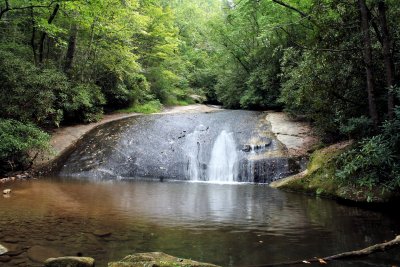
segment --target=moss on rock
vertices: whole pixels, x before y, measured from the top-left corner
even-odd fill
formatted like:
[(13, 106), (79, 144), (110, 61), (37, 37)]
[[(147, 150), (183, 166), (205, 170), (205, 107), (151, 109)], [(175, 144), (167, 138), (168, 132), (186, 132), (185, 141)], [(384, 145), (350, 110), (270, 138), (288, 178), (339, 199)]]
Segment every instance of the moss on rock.
[(191, 260), (178, 258), (161, 252), (150, 252), (148, 253), (137, 253), (126, 257), (120, 261), (116, 262), (112, 262), (108, 263), (108, 267), (169, 267), (218, 267), (212, 264), (193, 261)]
[(271, 183), (271, 187), (288, 191), (301, 192), (309, 194), (358, 202), (371, 202), (378, 203), (387, 202), (392, 196), (388, 193), (383, 193), (382, 188), (376, 188), (372, 191), (367, 188), (357, 187), (341, 184), (335, 176), (336, 168), (336, 159), (339, 155), (347, 150), (351, 146), (352, 142), (343, 142), (315, 151), (312, 155), (306, 171), (296, 175)]
[(61, 257), (57, 258), (50, 258), (45, 261), (45, 267), (94, 267), (95, 262), (93, 258), (87, 257)]

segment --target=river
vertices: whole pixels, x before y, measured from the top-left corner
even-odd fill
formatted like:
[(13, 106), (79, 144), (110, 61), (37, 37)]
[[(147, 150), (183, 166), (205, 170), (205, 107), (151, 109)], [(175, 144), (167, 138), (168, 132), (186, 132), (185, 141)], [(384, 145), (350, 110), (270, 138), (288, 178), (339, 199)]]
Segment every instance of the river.
[[(135, 252), (162, 251), (176, 256), (228, 266), (248, 266), (324, 256), (365, 247), (369, 245), (391, 239), (400, 232), (399, 218), (355, 207), (348, 207), (329, 200), (282, 192), (271, 188), (264, 184), (219, 184), (192, 182), (113, 181), (99, 182), (65, 179), (59, 177), (26, 182), (14, 183), (11, 197), (0, 199), (0, 240), (9, 241), (2, 244), (17, 246), (24, 252), (1, 266), (41, 266), (29, 259), (25, 249), (38, 245), (55, 249), (63, 255), (83, 255), (95, 258), (98, 266), (106, 266), (106, 262), (120, 259)], [(392, 254), (381, 253), (361, 261), (330, 262), (330, 266), (393, 266), (399, 264), (400, 258), (395, 250)]]

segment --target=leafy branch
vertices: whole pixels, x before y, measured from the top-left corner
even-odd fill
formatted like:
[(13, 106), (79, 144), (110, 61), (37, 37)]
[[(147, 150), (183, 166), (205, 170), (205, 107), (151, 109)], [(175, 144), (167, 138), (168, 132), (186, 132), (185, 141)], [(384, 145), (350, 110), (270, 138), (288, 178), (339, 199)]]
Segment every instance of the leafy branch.
[(10, 11), (21, 10), (36, 8), (48, 8), (52, 6), (53, 4), (57, 2), (56, 0), (52, 0), (49, 4), (45, 5), (33, 5), (17, 7), (12, 7), (9, 2), (9, 0), (4, 0), (5, 4), (5, 6), (4, 8), (0, 8), (0, 20), (1, 20), (3, 15), (8, 12)]

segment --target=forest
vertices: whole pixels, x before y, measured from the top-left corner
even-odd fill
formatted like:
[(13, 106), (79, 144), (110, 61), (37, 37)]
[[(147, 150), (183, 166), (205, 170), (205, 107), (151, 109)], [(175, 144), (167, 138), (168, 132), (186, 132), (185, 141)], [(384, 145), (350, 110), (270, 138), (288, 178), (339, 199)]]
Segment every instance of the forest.
[(63, 125), (94, 122), (104, 114), (114, 112), (156, 112), (164, 106), (192, 104), (194, 96), (204, 99), (204, 103), (217, 104), (227, 108), (257, 110), (283, 110), (296, 119), (310, 121), (323, 142), (322, 146), (344, 140), (354, 140), (354, 144), (336, 159), (336, 179), (341, 183), (372, 189), (378, 185), (384, 190), (395, 191), (400, 187), (400, 91), (398, 84), (400, 73), (400, 2), (395, 0), (110, 0), (1, 0), (0, 8), (0, 174), (29, 168), (37, 150), (48, 149), (49, 131)]

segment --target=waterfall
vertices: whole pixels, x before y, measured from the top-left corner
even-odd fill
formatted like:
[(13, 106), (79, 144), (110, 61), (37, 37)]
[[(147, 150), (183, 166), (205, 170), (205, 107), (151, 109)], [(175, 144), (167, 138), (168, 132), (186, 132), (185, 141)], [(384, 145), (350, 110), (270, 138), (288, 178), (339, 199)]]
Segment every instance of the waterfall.
[(186, 153), (187, 160), (186, 171), (186, 176), (188, 180), (195, 181), (228, 182), (232, 182), (237, 181), (238, 173), (238, 153), (236, 150), (236, 144), (233, 137), (233, 134), (223, 130), (220, 132), (212, 146), (202, 146), (203, 140), (207, 131), (203, 125), (199, 125), (194, 132), (186, 136), (186, 141), (184, 145), (184, 150)]
[(208, 181), (217, 182), (233, 182), (237, 180), (238, 172), (238, 154), (236, 149), (236, 145), (231, 133), (227, 133), (224, 129), (219, 135), (214, 143), (208, 167)]
[(186, 141), (183, 147), (185, 152), (188, 159), (186, 169), (186, 175), (187, 179), (194, 181), (200, 181), (204, 175), (202, 175), (202, 170), (201, 166), (202, 164), (201, 159), (202, 151), (202, 147), (200, 143), (202, 138), (203, 138), (207, 129), (204, 125), (198, 125), (193, 133), (186, 135)]
[(218, 183), (245, 182), (266, 183), (295, 173), (300, 170), (299, 164), (292, 160), (287, 158), (286, 151), (282, 148), (269, 130), (265, 120), (261, 120), (265, 114), (246, 111), (222, 111), (210, 113), (136, 116), (100, 126), (89, 133), (82, 139), (71, 154), (66, 156), (66, 161), (60, 163), (60, 175), (68, 177), (79, 177), (93, 179), (160, 179), (206, 181)]

